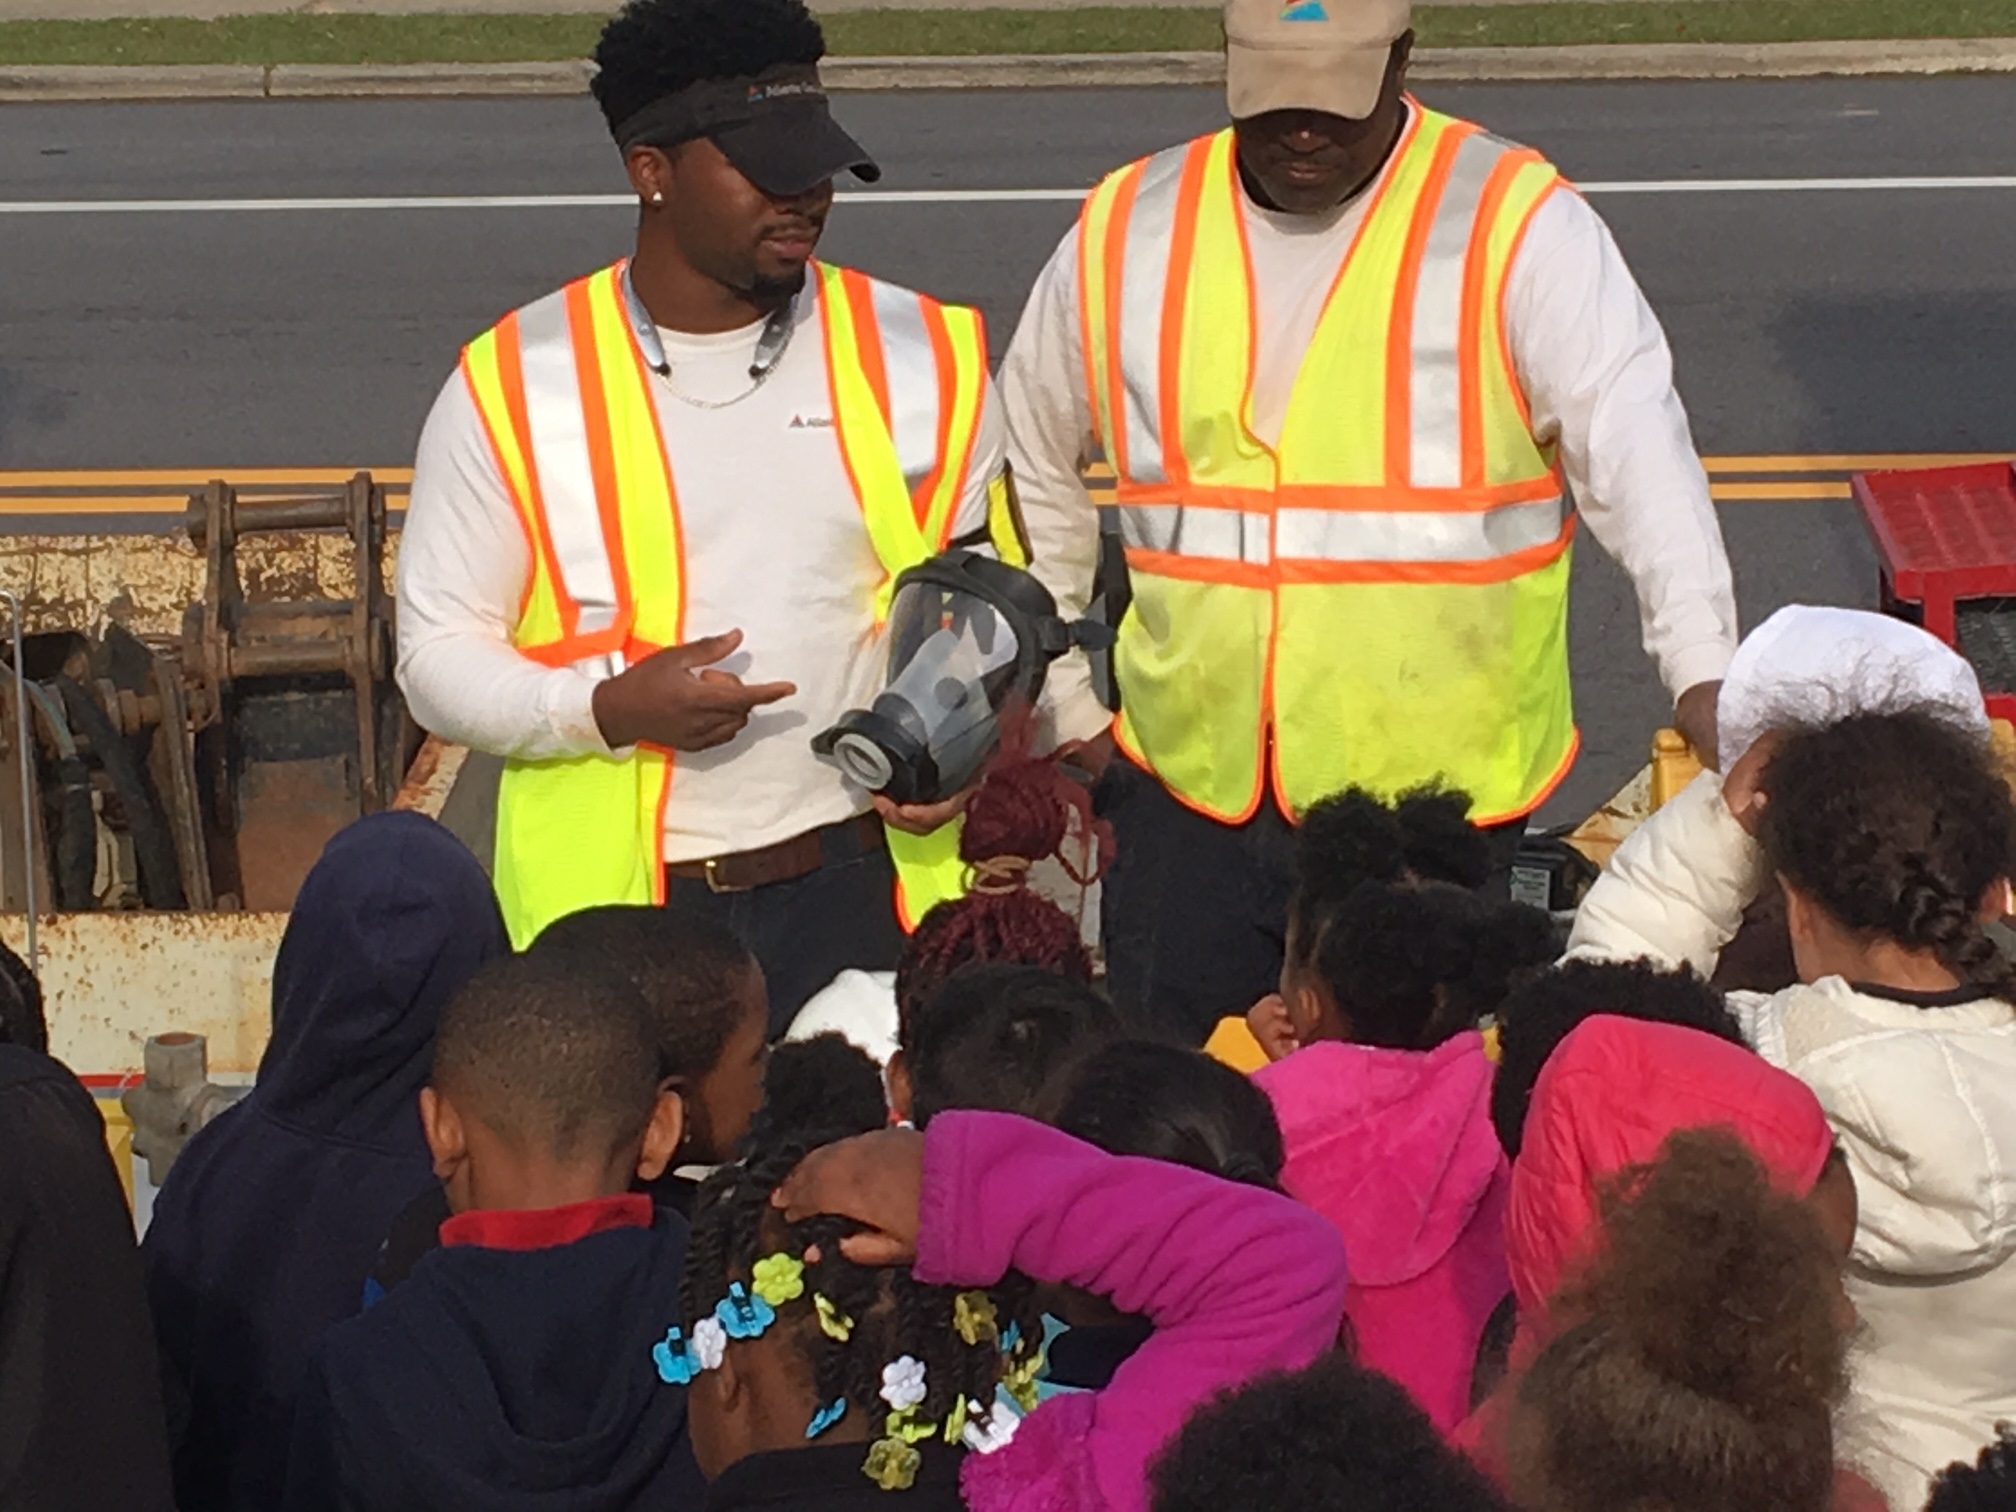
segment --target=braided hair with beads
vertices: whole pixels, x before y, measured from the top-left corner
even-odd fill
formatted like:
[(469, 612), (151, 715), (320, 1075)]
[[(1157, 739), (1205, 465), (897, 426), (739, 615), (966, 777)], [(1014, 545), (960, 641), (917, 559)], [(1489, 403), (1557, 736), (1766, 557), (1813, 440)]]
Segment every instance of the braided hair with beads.
[[(918, 1460), (912, 1445), (933, 1437), (958, 1446), (968, 1422), (991, 1417), (998, 1386), (1033, 1380), (1044, 1335), (1032, 1285), (1013, 1275), (992, 1290), (963, 1290), (918, 1282), (908, 1268), (859, 1266), (842, 1255), (839, 1243), (855, 1226), (830, 1216), (789, 1224), (771, 1202), (772, 1193), (814, 1148), (870, 1130), (829, 1123), (827, 1128), (793, 1130), (758, 1124), (743, 1162), (718, 1169), (702, 1186), (694, 1213), (682, 1294), (683, 1329), (690, 1337), (734, 1286), (761, 1292), (762, 1269), (784, 1256), (786, 1271), (802, 1266), (793, 1283), (768, 1291), (777, 1323), (808, 1363), (822, 1411), (808, 1428), (808, 1439), (848, 1412), (866, 1411), (875, 1425), (863, 1470), (886, 1489), (906, 1488)], [(922, 1368), (922, 1399), (897, 1409), (884, 1395), (890, 1367), (909, 1361)]]
[(1827, 727), (1795, 733), (1772, 755), (1760, 781), (1764, 800), (1757, 836), (1775, 869), (1844, 928), (1932, 954), (1961, 981), (2016, 1004), (2016, 969), (1987, 935), (1980, 917), (1984, 904), (2016, 868), (2016, 802), (1982, 739), (1929, 711), (1855, 715)]

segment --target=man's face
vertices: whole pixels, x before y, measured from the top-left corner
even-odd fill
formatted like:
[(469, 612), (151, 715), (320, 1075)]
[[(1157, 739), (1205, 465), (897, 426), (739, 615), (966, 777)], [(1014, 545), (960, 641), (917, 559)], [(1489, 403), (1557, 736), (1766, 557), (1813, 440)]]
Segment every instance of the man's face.
[(686, 260), (696, 271), (737, 292), (762, 297), (794, 293), (802, 284), (832, 206), (834, 191), (830, 180), (798, 196), (779, 197), (761, 190), (737, 169), (713, 142), (704, 138), (686, 142), (666, 153), (670, 168), (664, 206), (667, 222)]
[(1295, 109), (1275, 111), (1235, 122), (1239, 164), (1250, 191), (1265, 207), (1294, 214), (1322, 214), (1337, 207), (1369, 185), (1391, 154), (1405, 119), (1404, 84), (1408, 45), (1405, 38), (1395, 49), (1381, 94), (1370, 115), (1359, 120), (1312, 110)]

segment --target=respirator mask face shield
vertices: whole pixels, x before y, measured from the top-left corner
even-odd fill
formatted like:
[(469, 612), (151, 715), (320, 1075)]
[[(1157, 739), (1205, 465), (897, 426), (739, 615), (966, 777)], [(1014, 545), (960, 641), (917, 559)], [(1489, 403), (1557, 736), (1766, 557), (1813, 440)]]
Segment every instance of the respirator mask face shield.
[(899, 579), (888, 621), (888, 659), (884, 686), (869, 708), (851, 711), (813, 743), (816, 751), (834, 760), (854, 783), (902, 803), (930, 803), (951, 797), (973, 782), (1000, 742), (1000, 716), (1010, 707), (1035, 703), (1049, 662), (1074, 643), (1074, 631), (1058, 618), (1051, 595), (1025, 572), (972, 552), (952, 552), (914, 568)]

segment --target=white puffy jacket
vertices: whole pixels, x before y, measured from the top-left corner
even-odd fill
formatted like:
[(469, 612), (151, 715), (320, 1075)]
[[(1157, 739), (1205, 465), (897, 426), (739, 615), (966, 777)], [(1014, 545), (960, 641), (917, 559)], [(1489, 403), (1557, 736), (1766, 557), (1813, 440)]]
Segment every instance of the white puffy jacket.
[[(1843, 1448), (1900, 1512), (1923, 1506), (1929, 1477), (1955, 1460), (1972, 1460), (2001, 1422), (2016, 1421), (2016, 1008), (1994, 997), (1921, 1006), (1856, 990), (1836, 976), (1774, 994), (1734, 993), (1730, 1002), (1759, 1053), (1807, 1081), (1823, 1106), (1854, 1174), (1861, 1213), (1847, 1283), (1864, 1324)], [(1767, 875), (1762, 852), (1724, 805), (1718, 777), (1705, 773), (1628, 839), (1584, 903), (1571, 937), (1570, 956), (1644, 957), (1709, 973)]]

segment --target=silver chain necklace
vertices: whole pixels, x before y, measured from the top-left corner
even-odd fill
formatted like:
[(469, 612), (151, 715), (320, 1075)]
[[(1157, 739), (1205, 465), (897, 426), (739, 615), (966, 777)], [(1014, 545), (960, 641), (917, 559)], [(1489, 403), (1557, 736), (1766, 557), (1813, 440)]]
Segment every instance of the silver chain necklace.
[(642, 353), (668, 394), (686, 406), (705, 411), (723, 410), (745, 401), (763, 387), (778, 368), (795, 329), (794, 300), (782, 305), (766, 319), (749, 371), (750, 387), (725, 399), (709, 400), (684, 393), (672, 382), (672, 368), (654, 320), (636, 295), (627, 263), (622, 272), (622, 286), (629, 317)]

